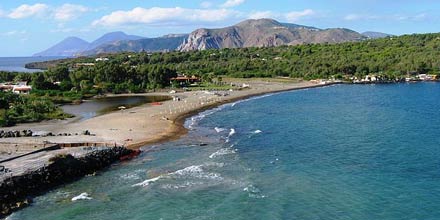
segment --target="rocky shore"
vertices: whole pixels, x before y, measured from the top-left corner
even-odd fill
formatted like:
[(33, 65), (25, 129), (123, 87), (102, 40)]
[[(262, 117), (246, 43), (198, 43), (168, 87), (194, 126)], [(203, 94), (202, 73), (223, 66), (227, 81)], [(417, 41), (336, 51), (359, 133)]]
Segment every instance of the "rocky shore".
[(10, 131), (0, 130), (0, 138), (11, 138), (30, 137), (36, 137), (65, 136), (76, 136), (81, 135), (92, 136), (94, 135), (89, 132), (91, 131), (86, 130), (80, 133), (61, 133), (55, 134), (51, 132), (44, 133), (40, 134), (31, 130), (27, 129), (28, 130), (12, 130)]
[(49, 159), (49, 164), (34, 170), (29, 171), (17, 176), (12, 176), (3, 180), (0, 184), (0, 218), (5, 216), (16, 210), (28, 206), (32, 201), (32, 197), (38, 195), (63, 184), (69, 183), (86, 175), (91, 174), (108, 166), (130, 155), (133, 155), (134, 151), (121, 147), (114, 147), (94, 151), (86, 154), (81, 157), (75, 157), (70, 154), (59, 154), (54, 156)]

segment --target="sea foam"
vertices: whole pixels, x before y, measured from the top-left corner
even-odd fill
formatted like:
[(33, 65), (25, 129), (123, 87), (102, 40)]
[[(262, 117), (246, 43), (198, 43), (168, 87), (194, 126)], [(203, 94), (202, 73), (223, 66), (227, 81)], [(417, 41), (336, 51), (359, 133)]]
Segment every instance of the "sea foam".
[(155, 182), (163, 177), (161, 176), (159, 176), (154, 178), (148, 179), (140, 183), (138, 183), (131, 186), (140, 186), (144, 187), (149, 185), (154, 182)]
[(72, 201), (83, 200), (90, 200), (94, 198), (90, 197), (89, 198), (89, 194), (85, 192), (83, 193), (79, 194), (81, 195), (76, 196), (71, 199)]
[(225, 131), (225, 129), (223, 128), (215, 127), (214, 130), (218, 133)]
[(211, 155), (208, 157), (212, 159), (217, 157), (226, 155), (230, 154), (234, 154), (237, 152), (234, 149), (224, 148), (221, 149), (211, 154)]
[(236, 132), (237, 131), (233, 128), (231, 128), (229, 133), (228, 136), (229, 137), (233, 136)]
[[(194, 180), (186, 183), (190, 184), (184, 184), (185, 186), (189, 186), (193, 183), (199, 183), (196, 185), (200, 185), (204, 183), (203, 180), (208, 180), (219, 181), (224, 180), (219, 173), (206, 172), (202, 167), (220, 167), (224, 165), (220, 163), (208, 163), (204, 165), (192, 165), (176, 171), (143, 181), (143, 182), (132, 185), (133, 187), (138, 186), (144, 187), (148, 186), (152, 183), (161, 180), (171, 179), (178, 182), (178, 180)], [(167, 188), (183, 188), (181, 187), (174, 187), (172, 186), (183, 185), (178, 183), (172, 184), (166, 184)]]

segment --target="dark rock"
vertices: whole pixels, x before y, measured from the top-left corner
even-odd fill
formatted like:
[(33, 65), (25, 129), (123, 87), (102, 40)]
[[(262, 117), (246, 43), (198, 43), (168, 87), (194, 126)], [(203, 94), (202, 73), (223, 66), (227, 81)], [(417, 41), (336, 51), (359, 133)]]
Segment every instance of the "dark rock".
[(0, 183), (0, 219), (14, 211), (27, 206), (32, 202), (31, 196), (36, 196), (59, 185), (71, 182), (83, 176), (94, 173), (99, 170), (104, 168), (119, 160), (121, 157), (132, 154), (134, 151), (121, 147), (115, 147), (98, 151), (94, 151), (81, 158), (76, 158), (71, 155), (59, 155), (50, 159), (51, 163), (37, 170), (29, 172), (21, 176), (15, 176), (5, 180), (3, 183)]

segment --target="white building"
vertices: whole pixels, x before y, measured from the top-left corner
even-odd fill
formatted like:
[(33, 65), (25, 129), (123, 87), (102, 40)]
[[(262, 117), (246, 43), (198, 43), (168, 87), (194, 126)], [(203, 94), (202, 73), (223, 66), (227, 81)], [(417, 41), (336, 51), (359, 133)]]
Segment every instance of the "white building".
[(32, 87), (31, 86), (23, 85), (14, 85), (12, 91), (13, 93), (20, 94), (29, 94), (32, 89)]

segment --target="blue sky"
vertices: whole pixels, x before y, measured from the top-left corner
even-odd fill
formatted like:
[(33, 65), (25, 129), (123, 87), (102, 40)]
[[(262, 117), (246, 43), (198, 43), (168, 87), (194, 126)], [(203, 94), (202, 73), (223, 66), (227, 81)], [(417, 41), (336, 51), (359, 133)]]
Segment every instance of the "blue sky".
[(359, 32), (370, 31), (377, 31), (400, 35), (412, 33), (440, 32), (440, 1), (436, 0), (286, 0), (271, 1), (267, 0), (115, 0), (77, 0), (73, 1), (63, 0), (1, 0), (0, 5), (0, 56), (28, 56), (47, 48), (69, 36), (77, 36), (86, 40), (91, 41), (108, 32), (121, 30), (127, 33), (148, 37), (154, 37), (172, 33), (188, 33), (197, 28), (204, 27), (212, 28), (232, 25), (244, 19), (269, 17), (281, 21), (313, 26), (321, 28), (340, 27), (349, 28)]

